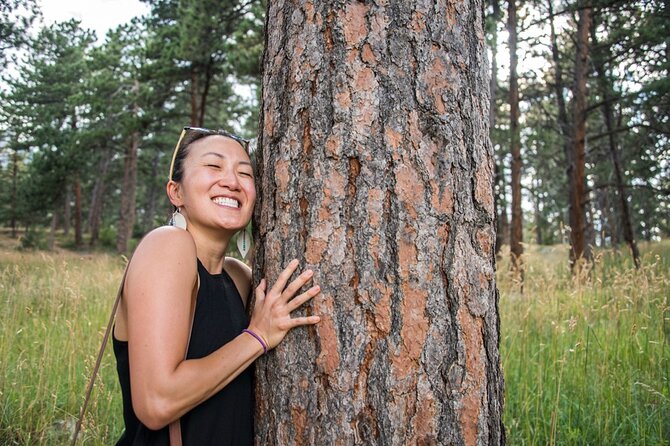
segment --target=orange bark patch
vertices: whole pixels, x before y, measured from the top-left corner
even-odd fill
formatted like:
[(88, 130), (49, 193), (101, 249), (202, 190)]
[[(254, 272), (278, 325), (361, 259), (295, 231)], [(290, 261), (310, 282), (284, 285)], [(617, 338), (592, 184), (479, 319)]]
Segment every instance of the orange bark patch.
[(356, 2), (348, 3), (343, 21), (345, 41), (350, 48), (357, 45), (367, 36), (366, 16), (368, 12), (369, 8), (362, 3)]
[(422, 201), (424, 192), (423, 184), (416, 172), (408, 166), (403, 164), (398, 167), (396, 171), (396, 184), (395, 188), (400, 199), (400, 200), (405, 206), (411, 220), (416, 220), (417, 214), (414, 203)]
[(370, 91), (377, 87), (377, 82), (373, 70), (367, 67), (363, 67), (357, 72), (355, 80), (355, 86), (358, 91)]
[(442, 96), (449, 84), (447, 77), (447, 70), (446, 66), (440, 57), (436, 56), (433, 60), (425, 75), (425, 79), (429, 95), (432, 97), (434, 105), (440, 114), (444, 114), (446, 110)]
[(492, 172), (489, 163), (482, 163), (477, 169), (475, 175), (475, 198), (488, 212), (492, 216), (494, 211), (492, 181)]
[(292, 405), (290, 411), (291, 409), (291, 418), (293, 422), (295, 432), (294, 445), (302, 445), (303, 441), (304, 433), (307, 422), (306, 412), (304, 408), (298, 406)]
[(313, 304), (315, 308), (315, 313), (321, 317), (321, 321), (317, 326), (320, 343), (320, 353), (316, 360), (317, 367), (324, 371), (324, 373), (330, 376), (334, 376), (339, 366), (340, 360), (337, 338), (337, 333), (335, 325), (331, 315), (333, 312), (333, 304), (332, 297), (324, 297)]
[(274, 170), (275, 182), (278, 191), (281, 197), (287, 192), (290, 179), (289, 174), (289, 163), (285, 160), (281, 159), (276, 162)]
[(315, 265), (320, 263), (323, 258), (323, 255), (327, 247), (327, 243), (323, 239), (311, 238), (306, 242), (305, 255), (305, 260), (310, 264)]
[(384, 195), (381, 189), (373, 188), (368, 190), (367, 204), (368, 220), (371, 228), (379, 228), (381, 223)]
[(385, 139), (387, 144), (394, 148), (398, 148), (402, 140), (402, 135), (390, 127), (385, 127)]
[(367, 43), (362, 46), (364, 47), (363, 48), (361, 54), (361, 59), (366, 63), (371, 65), (375, 65), (377, 61), (372, 50), (371, 46)]
[(493, 236), (490, 231), (482, 229), (477, 231), (476, 236), (480, 247), (484, 254), (490, 256), (492, 251), (493, 241)]
[(343, 89), (336, 94), (335, 97), (337, 104), (343, 108), (348, 108), (351, 104), (351, 96), (348, 89)]
[(326, 156), (335, 159), (339, 159), (342, 149), (342, 139), (336, 134), (331, 134), (328, 138), (325, 145), (326, 152)]
[[(422, 383), (421, 376), (418, 386), (419, 390), (417, 398), (419, 402), (416, 413), (412, 420), (413, 430), (415, 434), (415, 444), (421, 445), (437, 444), (434, 435), (436, 431), (436, 404), (434, 395), (429, 389), (422, 391)], [(428, 388), (428, 382), (423, 385)]]
[(410, 26), (412, 30), (418, 33), (423, 32), (425, 29), (425, 17), (423, 13), (416, 11), (412, 14), (412, 21)]
[(407, 353), (408, 358), (415, 364), (418, 362), (426, 339), (428, 327), (428, 322), (425, 316), (426, 302), (428, 298), (428, 293), (424, 290), (417, 289), (416, 285), (405, 282), (402, 284), (403, 296), (403, 300), (401, 306), (403, 320), (401, 332), (401, 337)]
[(481, 318), (473, 317), (465, 305), (461, 305), (458, 311), (458, 317), (461, 328), (465, 353), (465, 375), (460, 417), (464, 441), (466, 446), (473, 446), (477, 444), (478, 428), (478, 423), (482, 406), (482, 399), (486, 386), (485, 371), (482, 330), (483, 323)]

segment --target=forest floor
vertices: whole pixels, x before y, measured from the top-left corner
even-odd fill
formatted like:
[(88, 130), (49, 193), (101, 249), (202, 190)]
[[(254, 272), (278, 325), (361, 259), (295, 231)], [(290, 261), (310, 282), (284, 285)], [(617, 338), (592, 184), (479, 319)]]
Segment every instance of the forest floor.
[[(659, 243), (642, 244), (642, 269), (636, 271), (626, 251), (597, 251), (594, 267), (577, 278), (572, 276), (567, 265), (568, 250), (566, 246), (527, 246), (524, 292), (508, 271), (507, 254), (498, 261), (498, 286), (500, 290), (501, 347), (506, 387), (505, 418), (508, 445), (592, 444), (658, 445), (670, 442), (670, 239)], [(0, 445), (66, 444), (71, 432), (116, 291), (124, 262), (122, 257), (102, 252), (82, 253), (60, 248), (53, 251), (19, 251), (17, 242), (0, 233)], [(121, 404), (112, 351), (108, 348), (84, 427), (81, 444), (112, 444), (122, 430)]]

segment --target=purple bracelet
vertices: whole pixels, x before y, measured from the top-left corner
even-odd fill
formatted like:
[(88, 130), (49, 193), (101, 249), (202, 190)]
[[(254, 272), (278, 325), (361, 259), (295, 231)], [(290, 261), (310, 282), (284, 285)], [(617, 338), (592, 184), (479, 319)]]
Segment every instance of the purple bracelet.
[(244, 329), (243, 332), (245, 332), (249, 334), (258, 340), (258, 342), (262, 345), (265, 355), (267, 352), (267, 346), (260, 336), (248, 329)]

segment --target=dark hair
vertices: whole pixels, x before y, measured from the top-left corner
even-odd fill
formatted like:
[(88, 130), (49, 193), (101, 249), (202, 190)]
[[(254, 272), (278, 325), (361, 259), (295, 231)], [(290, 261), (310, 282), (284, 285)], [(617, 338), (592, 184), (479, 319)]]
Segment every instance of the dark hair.
[(176, 150), (177, 152), (174, 163), (171, 179), (177, 182), (181, 182), (183, 175), (183, 163), (188, 155), (190, 146), (192, 143), (198, 140), (211, 135), (206, 133), (188, 131), (181, 140), (179, 145)]

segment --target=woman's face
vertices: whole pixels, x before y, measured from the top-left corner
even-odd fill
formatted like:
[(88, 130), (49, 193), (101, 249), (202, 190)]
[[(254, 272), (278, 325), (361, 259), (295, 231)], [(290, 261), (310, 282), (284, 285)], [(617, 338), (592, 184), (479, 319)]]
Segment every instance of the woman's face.
[(252, 216), (256, 197), (254, 175), (249, 156), (238, 142), (221, 135), (212, 135), (197, 140), (189, 146), (189, 151), (184, 161), (184, 173), (179, 189), (180, 203), (174, 203), (181, 208), (187, 219), (189, 225), (222, 228), (236, 231), (246, 227)]

